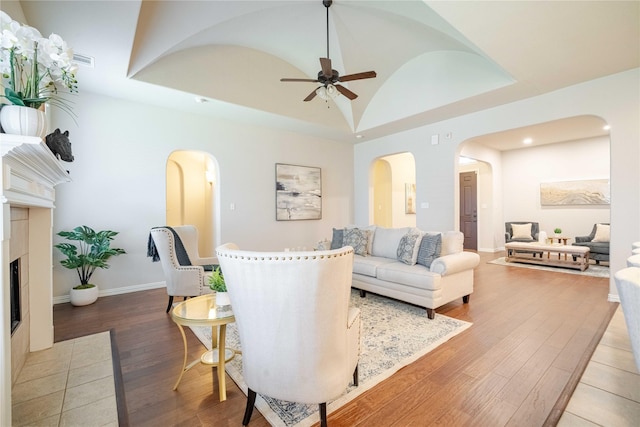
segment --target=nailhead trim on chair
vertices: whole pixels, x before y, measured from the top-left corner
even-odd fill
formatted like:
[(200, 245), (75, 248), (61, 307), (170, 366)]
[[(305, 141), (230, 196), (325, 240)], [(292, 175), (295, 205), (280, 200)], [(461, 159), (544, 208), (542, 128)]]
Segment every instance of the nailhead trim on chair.
[[(204, 268), (201, 266), (182, 266), (178, 264), (177, 260), (177, 256), (175, 250), (175, 243), (173, 234), (168, 229), (164, 228), (158, 228), (158, 230), (164, 233), (168, 236), (170, 244), (169, 249), (171, 255), (169, 260), (174, 264), (174, 268), (188, 271), (190, 270), (194, 270), (198, 271), (199, 275), (200, 283), (200, 295), (202, 295), (209, 289), (208, 284), (205, 279)], [(173, 295), (176, 296), (184, 296), (182, 295)]]
[(305, 260), (327, 259), (339, 257), (354, 253), (352, 249), (337, 253), (332, 254), (312, 255), (306, 255), (302, 256), (298, 255), (276, 256), (261, 256), (263, 257), (255, 256), (250, 257), (242, 255), (232, 254), (222, 254), (216, 250), (216, 255), (219, 257), (225, 257), (229, 258), (246, 260), (251, 261), (282, 261)]

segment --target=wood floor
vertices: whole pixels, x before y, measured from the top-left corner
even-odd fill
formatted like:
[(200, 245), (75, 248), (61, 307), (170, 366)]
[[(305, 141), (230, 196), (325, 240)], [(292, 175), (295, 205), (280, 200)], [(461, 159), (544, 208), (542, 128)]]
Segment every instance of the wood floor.
[[(437, 309), (437, 313), (473, 322), (473, 326), (328, 416), (330, 426), (420, 426), (427, 425), (460, 426), (532, 426), (555, 425), (565, 404), (618, 304), (607, 301), (609, 279), (486, 264), (502, 254), (481, 254), (481, 264), (475, 271), (475, 290), (468, 305), (458, 301)], [(133, 426), (241, 426), (246, 397), (227, 375), (227, 400), (219, 403), (216, 376), (209, 367), (198, 365), (184, 375), (178, 391), (171, 391), (182, 364), (183, 351), (179, 331), (165, 312), (167, 296), (163, 289), (100, 298), (91, 306), (81, 307), (59, 304), (54, 307), (55, 340), (60, 341), (113, 328), (120, 358), (129, 422)], [(190, 360), (196, 360), (205, 347), (188, 331)], [(259, 412), (254, 411), (250, 427), (269, 426)]]

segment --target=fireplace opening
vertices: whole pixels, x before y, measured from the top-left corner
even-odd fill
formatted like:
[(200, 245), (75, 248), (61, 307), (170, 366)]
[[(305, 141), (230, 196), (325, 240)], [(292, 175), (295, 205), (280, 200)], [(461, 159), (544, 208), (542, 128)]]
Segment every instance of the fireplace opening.
[(10, 301), (11, 323), (11, 332), (12, 336), (21, 321), (20, 286), (20, 260), (19, 258), (10, 263)]

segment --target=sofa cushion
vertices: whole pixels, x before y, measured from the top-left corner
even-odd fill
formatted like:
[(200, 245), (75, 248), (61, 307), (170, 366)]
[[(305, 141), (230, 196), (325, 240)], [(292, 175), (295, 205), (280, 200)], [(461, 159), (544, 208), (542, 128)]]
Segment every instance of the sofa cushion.
[(441, 233), (441, 239), (442, 237), (440, 256), (458, 253), (463, 251), (464, 237), (463, 233), (459, 231), (446, 231)]
[(430, 267), (434, 259), (440, 256), (442, 238), (441, 234), (435, 233), (437, 234), (425, 233), (422, 238), (419, 248), (417, 259), (417, 263), (426, 267)]
[(353, 273), (372, 277), (376, 277), (377, 273), (377, 268), (383, 265), (393, 263), (398, 261), (387, 258), (371, 256), (364, 257), (355, 254), (353, 262)]
[(377, 266), (377, 279), (396, 283), (421, 289), (436, 290), (440, 283), (440, 275), (432, 272), (428, 269), (420, 265), (410, 266), (397, 261), (395, 262)]
[(408, 265), (415, 265), (417, 260), (420, 245), (422, 238), (422, 233), (417, 229), (413, 228), (401, 238), (400, 242), (397, 248), (397, 259), (402, 262)]
[(339, 229), (333, 228), (333, 232), (331, 244), (330, 248), (331, 250), (338, 249), (344, 246), (344, 229)]
[(596, 230), (594, 238), (593, 237), (592, 242), (597, 243), (611, 242), (610, 241), (610, 225), (602, 224), (596, 224)]
[(369, 239), (370, 231), (366, 230), (361, 230), (358, 228), (348, 228), (344, 230), (344, 240), (343, 242), (344, 246), (349, 246), (353, 247), (355, 254), (363, 256), (367, 256), (367, 243)]
[(409, 227), (397, 228), (392, 228), (376, 227), (373, 238), (372, 255), (381, 257), (390, 258), (395, 260), (397, 256), (397, 249), (402, 238), (410, 229)]

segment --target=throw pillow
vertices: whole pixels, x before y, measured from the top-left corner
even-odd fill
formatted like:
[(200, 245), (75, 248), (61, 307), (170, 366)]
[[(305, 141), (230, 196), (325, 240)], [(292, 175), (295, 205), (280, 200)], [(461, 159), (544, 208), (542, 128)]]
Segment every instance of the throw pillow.
[(354, 249), (354, 253), (358, 255), (365, 256), (367, 255), (367, 251), (366, 251), (369, 232), (365, 230), (361, 230), (357, 228), (353, 228), (349, 229), (344, 229), (344, 246), (350, 246)]
[(428, 233), (423, 236), (419, 247), (417, 259), (417, 263), (429, 268), (434, 260), (440, 256), (441, 248), (441, 243), (442, 239), (440, 233), (434, 234), (430, 234)]
[(531, 222), (526, 224), (511, 224), (512, 232), (512, 239), (533, 239), (531, 235), (531, 230), (532, 226)]
[(355, 228), (359, 228), (361, 230), (365, 230), (369, 232), (368, 236), (367, 249), (367, 255), (372, 254), (372, 250), (373, 242), (375, 234), (375, 231), (377, 227), (376, 225), (362, 226), (350, 225), (346, 225), (345, 229)]
[(333, 228), (333, 232), (332, 239), (330, 247), (331, 250), (336, 249), (338, 249), (344, 246), (343, 241), (344, 243), (344, 229), (337, 229)]
[(596, 232), (594, 237), (591, 242), (610, 242), (610, 225), (602, 224), (596, 224)]
[(420, 231), (416, 229), (413, 229), (407, 233), (401, 239), (397, 249), (397, 259), (402, 262), (409, 265), (415, 265), (417, 260), (418, 254), (418, 250), (421, 242), (422, 236)]

